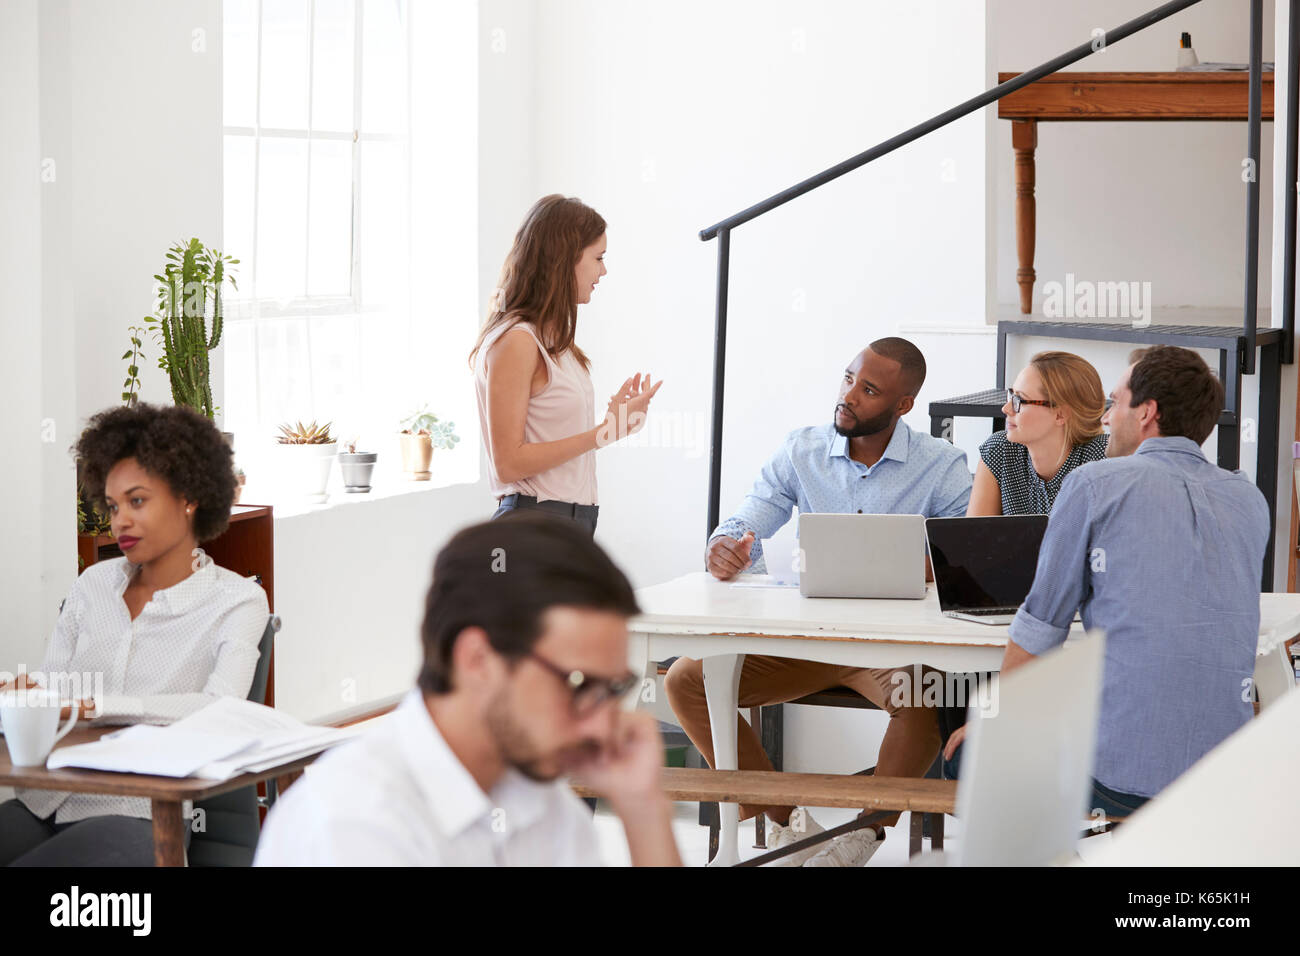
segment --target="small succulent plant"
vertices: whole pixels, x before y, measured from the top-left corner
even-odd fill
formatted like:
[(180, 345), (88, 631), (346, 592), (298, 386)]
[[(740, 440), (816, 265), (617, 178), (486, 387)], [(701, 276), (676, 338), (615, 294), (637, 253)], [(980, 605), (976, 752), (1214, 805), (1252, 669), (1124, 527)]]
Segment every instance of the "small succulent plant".
[(327, 444), (333, 441), (329, 433), (330, 423), (320, 426), (314, 420), (309, 426), (305, 426), (299, 421), (293, 426), (284, 423), (280, 427), (281, 434), (276, 438), (279, 443), (299, 445), (306, 444)]
[(448, 450), (452, 449), (460, 439), (454, 432), (454, 422), (442, 421), (424, 407), (402, 421), (403, 433), (416, 435), (423, 434), (430, 435), (432, 447)]
[(460, 439), (454, 432), (454, 423), (440, 421), (433, 424), (429, 431), (433, 447), (447, 450), (451, 450)]

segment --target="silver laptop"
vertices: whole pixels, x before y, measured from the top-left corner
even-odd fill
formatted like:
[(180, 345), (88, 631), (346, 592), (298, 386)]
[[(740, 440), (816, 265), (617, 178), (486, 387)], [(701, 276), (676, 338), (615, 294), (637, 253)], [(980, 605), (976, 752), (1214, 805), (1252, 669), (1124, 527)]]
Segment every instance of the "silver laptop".
[(922, 599), (925, 595), (924, 544), (924, 517), (920, 515), (901, 515), (800, 513), (798, 531), (802, 562), (799, 579), (800, 593), (806, 597), (890, 599)]
[(1035, 574), (1039, 550), (1048, 522), (1047, 515), (1020, 515), (1015, 516), (933, 518), (926, 520), (926, 531), (938, 597), (943, 615), (990, 625), (1008, 625), (1029, 593)]

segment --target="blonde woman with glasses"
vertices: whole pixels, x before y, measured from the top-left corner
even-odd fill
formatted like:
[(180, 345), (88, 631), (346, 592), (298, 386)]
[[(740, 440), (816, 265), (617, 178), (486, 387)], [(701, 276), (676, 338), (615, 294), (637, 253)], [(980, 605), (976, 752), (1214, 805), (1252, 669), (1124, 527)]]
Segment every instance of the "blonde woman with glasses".
[(967, 516), (1048, 514), (1065, 477), (1080, 465), (1104, 459), (1108, 440), (1100, 421), (1105, 411), (1105, 394), (1096, 368), (1076, 354), (1049, 350), (1035, 354), (1007, 391), (1007, 400), (1001, 410), (1006, 420), (1006, 430), (995, 432), (982, 445)]

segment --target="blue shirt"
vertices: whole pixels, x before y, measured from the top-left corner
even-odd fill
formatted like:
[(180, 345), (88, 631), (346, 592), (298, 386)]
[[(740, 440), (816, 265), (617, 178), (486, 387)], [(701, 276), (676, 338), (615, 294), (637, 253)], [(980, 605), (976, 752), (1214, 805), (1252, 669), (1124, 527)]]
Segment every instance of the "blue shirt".
[(806, 513), (920, 514), (930, 517), (964, 516), (973, 484), (964, 452), (945, 441), (914, 431), (899, 419), (880, 460), (869, 467), (849, 457), (848, 439), (835, 431), (832, 424), (795, 429), (763, 467), (752, 489), (733, 516), (723, 521), (709, 538), (725, 535), (738, 539), (748, 530), (755, 534), (750, 572), (766, 573), (761, 540), (770, 537), (789, 521), (794, 507)]
[(1258, 642), (1260, 585), (1271, 520), (1263, 494), (1240, 471), (1230, 472), (1210, 463), (1196, 444), (1186, 437), (1156, 437), (1145, 440), (1133, 455), (1082, 465), (1066, 479), (1054, 504), (1039, 555), (1033, 587), (1010, 627), (1010, 638), (1031, 654), (1041, 654), (1064, 642), (1076, 608), (1086, 628), (1103, 628), (1107, 641), (1094, 777), (1106, 787), (1128, 794), (1152, 797), (1253, 716), (1250, 691)]

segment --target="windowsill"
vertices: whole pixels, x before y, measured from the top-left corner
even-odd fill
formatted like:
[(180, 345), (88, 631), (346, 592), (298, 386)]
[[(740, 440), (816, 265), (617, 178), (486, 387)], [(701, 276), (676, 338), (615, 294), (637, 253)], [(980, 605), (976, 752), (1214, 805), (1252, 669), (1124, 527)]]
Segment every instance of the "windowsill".
[(480, 479), (462, 474), (440, 474), (435, 470), (430, 480), (422, 481), (402, 477), (401, 473), (387, 472), (374, 475), (371, 491), (363, 493), (346, 493), (341, 476), (335, 467), (327, 488), (327, 498), (322, 502), (314, 502), (299, 494), (292, 493), (264, 484), (247, 483), (240, 499), (240, 504), (271, 505), (275, 519), (320, 513), (377, 501), (422, 494), (454, 487), (476, 485)]

